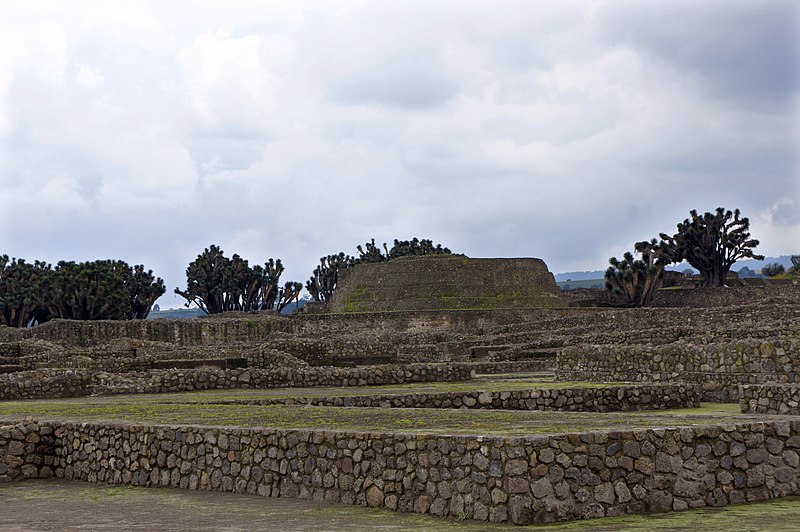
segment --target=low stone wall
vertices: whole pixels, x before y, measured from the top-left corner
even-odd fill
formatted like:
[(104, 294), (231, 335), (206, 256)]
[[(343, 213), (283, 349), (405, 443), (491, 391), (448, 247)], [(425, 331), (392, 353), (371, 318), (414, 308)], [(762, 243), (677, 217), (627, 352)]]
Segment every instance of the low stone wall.
[(54, 471), (55, 453), (54, 448), (55, 440), (53, 426), (48, 424), (40, 424), (31, 420), (0, 426), (0, 483), (36, 478), (50, 478), (55, 475)]
[[(94, 423), (41, 423), (53, 431), (53, 449), (42, 448), (44, 462), (51, 451), (57, 478), (147, 486), (170, 486), (184, 489), (257, 494), (264, 496), (299, 498), (385, 508), (399, 511), (521, 524), (676, 510), (758, 501), (800, 493), (800, 421), (770, 421), (695, 427), (648, 429), (547, 436), (499, 437), (415, 435), (326, 431), (131, 425)], [(4, 456), (21, 456), (9, 453), (10, 441), (18, 452), (20, 439), (5, 437), (0, 448)]]
[[(800, 285), (788, 283), (778, 283), (773, 280), (762, 279), (758, 285), (734, 286), (722, 288), (697, 288), (691, 287), (662, 289), (657, 291), (650, 307), (687, 308), (718, 308), (750, 304), (755, 301), (796, 304), (800, 301)], [(597, 307), (624, 306), (625, 302), (604, 289), (580, 289), (563, 291), (563, 296), (571, 307)]]
[(741, 386), (739, 401), (742, 413), (767, 414), (779, 414), (800, 415), (800, 385), (784, 385), (772, 383), (772, 384)]
[(88, 346), (106, 343), (113, 340), (124, 338), (171, 343), (184, 346), (219, 344), (245, 341), (252, 342), (263, 341), (273, 332), (292, 332), (294, 327), (292, 320), (270, 313), (249, 314), (239, 313), (207, 318), (169, 320), (106, 320), (88, 321), (66, 320), (56, 319), (30, 329), (19, 329), (0, 327), (0, 341), (18, 341), (22, 339), (41, 339), (68, 346)]
[(628, 411), (699, 407), (701, 396), (701, 386), (673, 385), (655, 386), (614, 386), (599, 388), (565, 388), (498, 391), (480, 391), (402, 394), (379, 394), (333, 397), (314, 397), (274, 398), (243, 401), (232, 401), (230, 403), (270, 405), (274, 404), (349, 407), (415, 408), (451, 408), (517, 410), (544, 410), (588, 412)]
[(759, 286), (734, 286), (723, 288), (696, 288), (665, 290), (658, 290), (651, 306), (658, 307), (679, 307), (706, 308), (732, 306), (745, 304), (755, 301), (765, 302), (772, 301), (782, 303), (798, 304), (800, 300), (800, 285), (788, 283), (784, 284), (771, 283)]
[(747, 339), (708, 344), (697, 342), (682, 341), (662, 346), (637, 345), (629, 346), (605, 346), (589, 345), (564, 348), (557, 357), (556, 380), (564, 380), (626, 382), (673, 382), (702, 383), (709, 391), (708, 399), (717, 399), (722, 396), (736, 400), (739, 392), (738, 384), (756, 384), (771, 381), (788, 383), (800, 381), (800, 340), (793, 338), (775, 338), (768, 340)]
[(221, 369), (211, 368), (152, 370), (142, 373), (110, 373), (87, 370), (39, 370), (0, 375), (0, 400), (73, 397), (89, 395), (104, 395), (142, 393), (163, 393), (215, 389), (327, 386), (358, 386), (468, 380), (473, 376), (472, 368), (465, 364), (410, 364), (355, 368), (310, 367), (298, 369), (286, 368), (275, 370), (263, 370), (255, 368), (235, 369)]

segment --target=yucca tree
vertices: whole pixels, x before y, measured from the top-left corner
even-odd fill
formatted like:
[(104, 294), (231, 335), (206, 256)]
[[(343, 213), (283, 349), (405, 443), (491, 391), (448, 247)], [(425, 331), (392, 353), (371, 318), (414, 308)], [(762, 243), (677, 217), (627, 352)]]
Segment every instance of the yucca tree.
[(306, 288), (316, 302), (329, 302), (338, 283), (340, 272), (354, 264), (356, 259), (342, 252), (335, 255), (330, 255), (320, 258), (320, 263), (314, 270), (311, 277), (306, 283)]
[(250, 267), (247, 260), (235, 253), (229, 260), (217, 245), (211, 245), (200, 254), (189, 265), (186, 271), (187, 286), (185, 290), (175, 289), (175, 293), (185, 298), (188, 306), (193, 303), (207, 314), (214, 314), (232, 311), (252, 311), (278, 309), (281, 290), (279, 284), (284, 268), (280, 259), (269, 259), (263, 266), (257, 265)]
[(652, 300), (657, 290), (662, 286), (664, 269), (672, 261), (671, 254), (671, 247), (667, 242), (652, 240), (639, 242), (634, 245), (635, 253), (640, 254), (640, 259), (635, 258), (633, 254), (629, 252), (625, 253), (621, 261), (614, 257), (609, 259), (610, 266), (605, 273), (606, 288), (624, 301), (626, 305), (633, 307), (647, 306)]
[(17, 258), (9, 259), (8, 255), (0, 255), (0, 324), (12, 327), (25, 327), (33, 322), (40, 323), (48, 320), (48, 314), (45, 307), (47, 278), (52, 272), (51, 265), (36, 260), (33, 264)]
[(703, 278), (705, 286), (712, 287), (723, 286), (732, 265), (739, 259), (748, 258), (762, 261), (764, 257), (753, 252), (760, 242), (751, 238), (749, 230), (749, 218), (740, 216), (739, 208), (732, 211), (720, 207), (713, 213), (707, 212), (700, 216), (695, 209), (690, 212), (690, 217), (677, 225), (677, 233), (671, 237), (663, 233), (659, 236), (670, 244), (675, 262), (685, 260), (698, 269)]

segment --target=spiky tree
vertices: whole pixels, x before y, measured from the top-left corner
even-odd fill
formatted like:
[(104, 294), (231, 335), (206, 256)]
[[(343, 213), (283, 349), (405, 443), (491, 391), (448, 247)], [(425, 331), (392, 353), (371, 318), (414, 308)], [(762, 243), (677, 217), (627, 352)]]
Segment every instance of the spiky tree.
[[(259, 274), (261, 278), (262, 293), (261, 308), (265, 310), (281, 310), (280, 302), (282, 290), (279, 286), (280, 278), (284, 270), (283, 266), (280, 259), (274, 260), (271, 257), (265, 264), (263, 269), (259, 267)], [(290, 285), (299, 284), (302, 291), (302, 283), (287, 282), (286, 285)]]
[(641, 255), (641, 259), (637, 259), (629, 252), (625, 253), (621, 261), (614, 257), (609, 259), (610, 266), (605, 272), (606, 288), (624, 301), (626, 305), (633, 307), (639, 307), (648, 305), (662, 284), (665, 267), (671, 262), (671, 248), (669, 243), (654, 240), (638, 242), (634, 246), (635, 252)]
[(374, 237), (371, 241), (365, 244), (364, 248), (360, 245), (357, 246), (357, 250), (360, 256), (355, 260), (359, 263), (368, 263), (383, 262), (389, 260), (389, 251), (385, 242), (383, 245), (383, 252), (380, 247), (376, 245)]
[(723, 286), (732, 265), (738, 260), (744, 258), (763, 260), (763, 256), (754, 254), (753, 250), (760, 242), (750, 238), (749, 219), (741, 216), (739, 209), (732, 211), (720, 207), (713, 213), (707, 212), (700, 216), (695, 209), (690, 212), (690, 217), (677, 225), (677, 232), (673, 237), (662, 233), (660, 237), (670, 244), (675, 262), (686, 260), (699, 271), (703, 278), (705, 286), (712, 287)]
[(260, 297), (260, 281), (259, 277), (249, 266), (248, 261), (242, 258), (238, 254), (234, 254), (228, 262), (224, 274), (224, 285), (229, 307), (227, 310), (232, 310), (241, 311), (247, 309), (251, 306), (251, 299), (257, 301)]
[(136, 265), (123, 271), (123, 280), (128, 292), (130, 311), (128, 315), (128, 319), (146, 319), (154, 305), (155, 301), (165, 293), (166, 289), (163, 279), (154, 277), (152, 270), (145, 270), (144, 265)]
[(52, 317), (76, 320), (98, 320), (102, 319), (121, 320), (129, 318), (130, 310), (129, 294), (124, 279), (128, 265), (122, 261), (106, 260), (99, 260), (90, 262), (78, 263), (70, 261), (60, 261), (56, 266), (48, 284), (47, 308)]
[(434, 245), (431, 239), (424, 239), (420, 240), (415, 237), (412, 240), (400, 241), (395, 238), (393, 246), (388, 252), (389, 260), (403, 256), (416, 255), (447, 254), (451, 254), (451, 250), (439, 244)]
[(450, 254), (451, 250), (439, 244), (434, 245), (432, 240), (428, 239), (424, 239), (420, 240), (416, 237), (409, 240), (402, 241), (395, 239), (390, 250), (385, 242), (382, 248), (377, 246), (374, 239), (362, 246), (358, 244), (357, 249), (359, 255), (355, 262), (356, 264), (367, 263), (382, 262), (405, 256), (416, 255), (414, 256), (437, 254)]
[(263, 267), (258, 265), (251, 268), (246, 260), (235, 253), (230, 260), (224, 256), (224, 252), (217, 246), (211, 245), (192, 262), (186, 270), (187, 280), (187, 290), (175, 289), (175, 293), (187, 299), (187, 308), (191, 302), (208, 314), (213, 314), (231, 311), (253, 311), (274, 309), (279, 296), (279, 282), (284, 269), (280, 259), (274, 260), (270, 258)]
[(13, 327), (25, 327), (32, 323), (41, 323), (48, 320), (49, 316), (44, 304), (46, 297), (46, 285), (48, 277), (52, 272), (51, 265), (36, 260), (33, 264), (28, 263), (23, 259), (11, 259), (6, 255), (1, 255), (0, 260), (0, 324)]
[(124, 261), (106, 260), (78, 263), (70, 261), (60, 261), (54, 269), (44, 262), (27, 263), (21, 259), (9, 262), (5, 256), (0, 259), (0, 264), (5, 264), (0, 273), (0, 323), (21, 327), (31, 324), (39, 324), (54, 318), (81, 320), (118, 319), (142, 319), (147, 316), (153, 304), (165, 291), (163, 280), (157, 279), (140, 264), (132, 268)]
[(356, 260), (342, 252), (336, 255), (329, 255), (320, 259), (320, 263), (314, 270), (311, 277), (306, 283), (306, 288), (316, 302), (329, 302), (338, 283), (340, 272), (346, 268), (352, 266)]
[(303, 283), (297, 282), (287, 281), (284, 286), (277, 291), (277, 294), (274, 308), (279, 312), (283, 310), (288, 305), (293, 301), (299, 300), (300, 294), (303, 288)]
[(186, 307), (192, 302), (206, 314), (215, 314), (230, 310), (230, 295), (229, 286), (231, 278), (230, 271), (230, 260), (225, 257), (222, 250), (217, 245), (211, 245), (198, 255), (196, 259), (189, 264), (186, 271), (187, 285), (186, 290), (175, 289), (175, 293), (181, 296), (187, 300)]

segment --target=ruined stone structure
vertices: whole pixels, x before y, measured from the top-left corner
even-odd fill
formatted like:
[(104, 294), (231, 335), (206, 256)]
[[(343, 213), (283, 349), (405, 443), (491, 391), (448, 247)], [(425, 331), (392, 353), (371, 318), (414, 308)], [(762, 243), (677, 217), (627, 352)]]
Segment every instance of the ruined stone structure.
[(800, 493), (800, 421), (773, 420), (716, 426), (635, 430), (524, 437), (478, 437), (363, 433), (315, 430), (235, 429), (230, 428), (28, 421), (0, 427), (0, 482), (28, 478), (61, 478), (98, 482), (257, 494), (268, 497), (301, 498), (495, 522), (525, 524), (636, 513), (657, 512), (757, 501)]
[(761, 385), (746, 385), (741, 387), (739, 400), (741, 411), (745, 413), (795, 415), (800, 415), (800, 385), (792, 384), (769, 383)]
[(797, 286), (749, 287), (711, 291), (673, 290), (663, 295), (664, 308), (631, 309), (566, 306), (544, 264), (536, 259), (465, 259), (461, 257), (411, 258), (357, 267), (346, 275), (327, 313), (306, 313), (290, 317), (256, 314), (154, 322), (52, 322), (30, 330), (0, 329), (0, 399), (305, 386), (343, 386), (468, 381), (477, 373), (547, 372), (548, 386), (518, 386), (532, 375), (506, 375), (508, 388), (476, 388), (474, 383), (448, 384), (446, 389), (350, 391), (344, 395), (317, 390), (311, 394), (224, 399), (216, 405), (284, 405), (297, 409), (366, 408), (496, 409), (491, 418), (523, 415), (510, 410), (557, 410), (564, 419), (583, 413), (696, 407), (700, 401), (739, 402), (743, 414), (723, 423), (711, 416), (700, 424), (643, 429), (552, 429), (536, 435), (500, 436), (341, 430), (219, 427), (7, 419), (0, 429), (0, 482), (34, 478), (56, 478), (314, 499), (435, 515), (520, 524), (725, 505), (800, 494), (800, 421), (791, 417), (800, 414), (800, 292)]
[(566, 306), (553, 276), (541, 259), (527, 258), (492, 259), (474, 259), (453, 255), (406, 256), (386, 262), (359, 265), (343, 272), (332, 300), (326, 310), (330, 312), (370, 312), (436, 309), (492, 309), (538, 307), (549, 308)]

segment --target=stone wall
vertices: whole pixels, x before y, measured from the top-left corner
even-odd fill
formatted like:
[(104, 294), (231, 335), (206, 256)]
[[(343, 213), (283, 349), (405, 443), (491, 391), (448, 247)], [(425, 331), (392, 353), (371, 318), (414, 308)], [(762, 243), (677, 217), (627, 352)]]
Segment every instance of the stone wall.
[(762, 385), (745, 385), (741, 387), (739, 403), (743, 413), (765, 414), (800, 415), (800, 385), (791, 385), (771, 383)]
[(56, 319), (30, 329), (22, 330), (0, 326), (0, 341), (18, 341), (25, 338), (48, 340), (65, 346), (88, 346), (106, 343), (122, 338), (127, 338), (168, 343), (187, 346), (217, 344), (246, 341), (262, 341), (275, 331), (292, 332), (293, 321), (271, 313), (246, 314), (237, 313), (237, 315), (208, 318), (169, 320), (113, 320), (81, 321)]
[(475, 259), (451, 255), (432, 255), (416, 257), (404, 257), (386, 262), (359, 265), (342, 272), (337, 288), (326, 310), (333, 313), (436, 309), (485, 309), (539, 307), (549, 308), (566, 306), (553, 276), (541, 259), (526, 258), (504, 259)]
[(581, 412), (601, 412), (651, 410), (698, 407), (701, 399), (701, 388), (697, 385), (646, 385), (642, 386), (614, 386), (594, 388), (563, 388), (496, 391), (488, 390), (484, 391), (434, 392), (407, 394), (379, 394), (324, 397), (305, 397), (287, 398), (283, 397), (238, 401), (231, 403), (269, 405), (278, 404), (349, 407), (416, 408), (450, 408), (513, 410), (547, 410)]
[(388, 350), (413, 356), (417, 345), (419, 352), (435, 353), (443, 343), (447, 351), (463, 357), (475, 345), (489, 345), (499, 335), (505, 343), (530, 343), (536, 346), (539, 338), (558, 346), (566, 344), (574, 337), (574, 342), (603, 343), (612, 342), (615, 336), (626, 335), (621, 341), (640, 343), (665, 343), (676, 339), (713, 333), (719, 336), (746, 337), (754, 332), (762, 336), (800, 332), (798, 309), (796, 304), (757, 305), (711, 309), (698, 308), (618, 309), (574, 308), (437, 311), (417, 311), (382, 313), (306, 315), (283, 317), (266, 314), (240, 315), (236, 317), (212, 317), (189, 320), (149, 320), (88, 322), (57, 320), (29, 329), (22, 330), (0, 326), (0, 342), (18, 342), (25, 339), (45, 340), (68, 347), (88, 347), (120, 342), (120, 338), (158, 345), (162, 351), (170, 346), (198, 349), (286, 340), (287, 346), (307, 343), (309, 352), (322, 352), (327, 354), (369, 352), (382, 356)]
[(37, 370), (0, 375), (0, 400), (73, 397), (89, 395), (104, 395), (142, 393), (163, 393), (215, 389), (330, 386), (358, 386), (468, 380), (473, 374), (471, 367), (465, 364), (410, 364), (373, 367), (347, 368), (311, 367), (305, 368), (282, 368), (275, 370), (265, 370), (256, 368), (238, 369), (222, 369), (212, 368), (152, 370), (140, 373), (111, 373), (88, 370)]
[(54, 476), (55, 450), (54, 451), (55, 440), (53, 426), (45, 424), (40, 424), (31, 420), (10, 424), (0, 425), (0, 483), (39, 478), (50, 478)]
[[(676, 510), (758, 501), (800, 493), (800, 421), (769, 421), (713, 426), (649, 429), (547, 436), (495, 437), (413, 435), (327, 431), (130, 425), (94, 423), (41, 423), (53, 431), (53, 451), (43, 448), (43, 461), (51, 451), (57, 478), (113, 483), (254, 494), (265, 496), (299, 498), (385, 508), (398, 511), (521, 524)], [(7, 458), (10, 441), (18, 451), (20, 439), (5, 437), (1, 451)]]
[[(719, 288), (670, 288), (657, 291), (650, 307), (689, 308), (714, 308), (745, 305), (757, 302), (763, 303), (796, 304), (800, 303), (800, 285), (788, 283), (772, 283), (767, 280), (761, 280), (760, 285), (734, 286)], [(594, 307), (624, 306), (624, 301), (612, 295), (608, 290), (587, 288), (564, 291), (564, 298), (571, 307)]]
[(651, 306), (658, 307), (676, 307), (709, 308), (741, 305), (754, 302), (769, 303), (800, 304), (800, 284), (768, 284), (760, 286), (734, 286), (722, 288), (707, 288), (659, 290)]
[[(793, 338), (776, 338), (766, 341), (750, 339), (708, 344), (696, 342), (683, 341), (661, 346), (606, 346), (588, 345), (564, 348), (558, 356), (556, 379), (561, 380), (631, 382), (667, 382), (674, 381), (703, 384), (715, 396), (707, 395), (706, 399), (738, 399), (738, 384), (755, 384), (769, 381), (784, 382), (800, 382), (800, 340)], [(719, 392), (722, 388), (726, 389), (720, 398)]]

